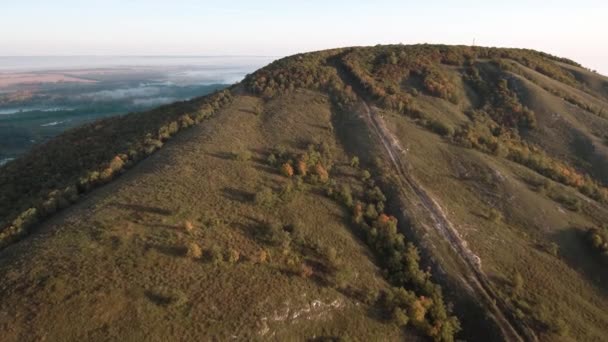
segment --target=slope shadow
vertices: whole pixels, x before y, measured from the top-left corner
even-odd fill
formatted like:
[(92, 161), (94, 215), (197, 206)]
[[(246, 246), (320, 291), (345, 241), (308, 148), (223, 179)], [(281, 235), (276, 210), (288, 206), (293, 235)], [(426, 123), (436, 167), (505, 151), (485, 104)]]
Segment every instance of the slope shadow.
[(574, 227), (571, 227), (565, 230), (561, 230), (553, 234), (553, 241), (559, 245), (559, 257), (566, 262), (567, 265), (589, 281), (608, 296), (608, 273), (605, 272), (605, 266), (602, 265), (600, 259), (594, 255), (590, 245), (585, 244), (585, 232)]

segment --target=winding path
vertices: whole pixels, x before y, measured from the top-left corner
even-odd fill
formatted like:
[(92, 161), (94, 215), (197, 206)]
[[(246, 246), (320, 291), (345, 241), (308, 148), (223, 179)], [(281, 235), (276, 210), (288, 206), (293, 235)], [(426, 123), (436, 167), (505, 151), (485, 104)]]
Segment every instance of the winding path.
[[(482, 298), (489, 314), (493, 317), (500, 328), (506, 341), (537, 341), (534, 331), (520, 321), (514, 322), (504, 313), (508, 311), (501, 299), (496, 294), (481, 267), (481, 259), (468, 248), (467, 243), (453, 226), (444, 211), (434, 198), (415, 180), (408, 170), (408, 165), (404, 155), (406, 151), (400, 144), (399, 140), (390, 132), (381, 116), (375, 113), (366, 102), (363, 102), (364, 111), (362, 117), (368, 126), (382, 143), (403, 185), (410, 187), (416, 195), (420, 203), (432, 221), (439, 234), (443, 236), (469, 271), (462, 279), (467, 283), (469, 290), (473, 291)], [(405, 190), (401, 188), (402, 195), (406, 195)]]

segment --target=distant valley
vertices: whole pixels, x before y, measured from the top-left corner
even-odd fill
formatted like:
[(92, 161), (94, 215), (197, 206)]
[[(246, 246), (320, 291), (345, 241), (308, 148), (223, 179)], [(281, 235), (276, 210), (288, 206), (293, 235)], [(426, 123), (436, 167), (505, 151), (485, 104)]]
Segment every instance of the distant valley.
[(148, 109), (167, 103), (186, 100), (220, 89), (239, 81), (248, 73), (272, 61), (271, 57), (62, 57), (1, 57), (0, 78), (0, 166), (27, 151), (34, 145), (45, 141), (70, 128), (102, 118)]

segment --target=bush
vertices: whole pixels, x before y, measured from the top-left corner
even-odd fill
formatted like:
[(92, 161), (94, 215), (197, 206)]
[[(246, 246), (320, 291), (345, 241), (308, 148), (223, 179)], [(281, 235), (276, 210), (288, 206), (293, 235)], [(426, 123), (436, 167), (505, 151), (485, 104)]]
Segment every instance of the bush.
[(501, 212), (494, 208), (490, 208), (487, 214), (487, 219), (495, 223), (499, 222), (502, 218), (502, 216)]
[(371, 173), (367, 170), (363, 170), (362, 175), (362, 180), (365, 181), (369, 180), (371, 177)]
[(233, 249), (229, 249), (226, 255), (226, 261), (228, 261), (230, 263), (236, 263), (238, 262), (240, 258), (240, 254), (237, 250)]
[(340, 199), (342, 203), (349, 207), (349, 208), (353, 206), (353, 201), (351, 188), (347, 184), (343, 184), (340, 189), (339, 194)]
[(307, 162), (302, 159), (301, 159), (297, 161), (296, 167), (298, 174), (304, 177), (307, 175), (308, 169)]
[(280, 170), (281, 174), (287, 177), (289, 177), (293, 176), (294, 172), (293, 167), (288, 163), (284, 163), (283, 165), (282, 163)]
[(304, 278), (309, 278), (313, 276), (314, 274), (314, 269), (310, 266), (305, 263), (302, 263), (301, 267), (300, 276)]
[(216, 245), (213, 245), (208, 251), (208, 258), (212, 263), (217, 264), (223, 262), (223, 257), (221, 248)]
[(257, 205), (262, 206), (267, 208), (271, 208), (275, 206), (278, 200), (278, 199), (274, 192), (269, 188), (263, 188), (263, 189), (257, 192), (254, 197), (254, 203)]
[(187, 256), (195, 259), (199, 259), (202, 257), (203, 253), (201, 247), (197, 244), (193, 242), (191, 242), (187, 244)]
[(268, 157), (267, 159), (267, 163), (272, 166), (275, 166), (277, 162), (277, 158), (276, 158), (275, 154), (271, 153)]
[(430, 129), (434, 132), (440, 135), (445, 136), (451, 136), (455, 133), (454, 132), (453, 128), (447, 125), (440, 121), (434, 120), (433, 120), (428, 123)]
[(356, 156), (354, 156), (351, 160), (350, 165), (353, 167), (358, 168), (360, 164), (359, 158)]
[(327, 183), (327, 182), (329, 179), (329, 173), (321, 163), (317, 163), (315, 166), (315, 172), (317, 176), (318, 174), (318, 178), (321, 183)]
[(185, 221), (184, 222), (183, 227), (186, 232), (192, 232), (194, 230), (194, 226), (192, 222), (188, 220), (187, 220)]
[(284, 244), (289, 238), (288, 233), (284, 230), (282, 225), (278, 222), (273, 220), (269, 220), (260, 226), (257, 235), (264, 241), (271, 244), (277, 245)]
[(247, 161), (251, 160), (252, 157), (252, 153), (251, 152), (247, 150), (243, 150), (236, 153), (233, 153), (234, 159), (238, 161)]

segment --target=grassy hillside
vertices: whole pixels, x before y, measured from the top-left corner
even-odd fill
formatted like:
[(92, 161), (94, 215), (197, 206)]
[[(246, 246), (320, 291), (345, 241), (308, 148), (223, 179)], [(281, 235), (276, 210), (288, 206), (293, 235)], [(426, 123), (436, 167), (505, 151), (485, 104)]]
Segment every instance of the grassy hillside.
[(530, 50), (428, 45), (395, 45), (336, 49), (287, 57), (255, 72), (229, 91), (148, 112), (103, 121), (70, 131), (0, 169), (0, 242), (4, 248), (0, 253), (0, 330), (7, 340), (60, 339), (240, 339), (451, 340), (602, 341), (608, 332), (606, 254), (608, 138), (606, 78), (584, 69), (575, 62)]

